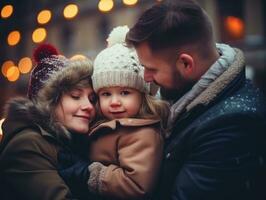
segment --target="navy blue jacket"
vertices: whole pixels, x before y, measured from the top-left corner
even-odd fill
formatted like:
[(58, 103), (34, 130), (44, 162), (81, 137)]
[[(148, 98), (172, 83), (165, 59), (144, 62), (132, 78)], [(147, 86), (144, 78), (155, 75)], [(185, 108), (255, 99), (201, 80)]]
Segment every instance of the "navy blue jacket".
[(225, 87), (218, 91), (208, 103), (199, 103), (190, 110), (185, 112), (179, 116), (175, 123), (174, 128), (170, 137), (167, 141), (164, 160), (161, 171), (159, 185), (154, 199), (165, 200), (171, 199), (174, 200), (266, 200), (266, 155), (266, 98), (250, 81), (246, 80), (243, 68)]

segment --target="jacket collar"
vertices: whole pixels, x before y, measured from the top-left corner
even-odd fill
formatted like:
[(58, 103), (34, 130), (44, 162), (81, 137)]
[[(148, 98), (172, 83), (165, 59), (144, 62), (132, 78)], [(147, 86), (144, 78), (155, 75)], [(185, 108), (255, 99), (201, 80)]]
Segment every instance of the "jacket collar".
[(213, 82), (209, 85), (209, 87), (205, 90), (198, 96), (186, 107), (186, 111), (189, 111), (199, 104), (206, 105), (215, 100), (218, 95), (239, 75), (244, 69), (245, 65), (245, 61), (244, 56), (242, 51), (238, 49), (235, 49), (236, 53), (236, 56), (234, 61), (230, 67), (221, 75)]
[(92, 129), (89, 134), (89, 136), (96, 134), (96, 132), (100, 132), (98, 130), (104, 129), (108, 128), (107, 129), (115, 130), (119, 127), (140, 127), (145, 126), (158, 124), (160, 123), (160, 119), (147, 119), (129, 118), (122, 118), (120, 119), (115, 119), (110, 121), (104, 122), (100, 124), (93, 128)]
[(54, 121), (50, 113), (43, 112), (43, 111), (37, 108), (39, 107), (32, 102), (32, 101), (27, 98), (15, 98), (8, 102), (6, 106), (5, 113), (5, 117), (6, 119), (3, 124), (4, 139), (8, 135), (12, 135), (26, 128), (33, 128), (38, 129), (43, 136), (47, 136), (55, 138), (60, 138), (64, 140), (70, 140), (70, 133), (60, 124)]

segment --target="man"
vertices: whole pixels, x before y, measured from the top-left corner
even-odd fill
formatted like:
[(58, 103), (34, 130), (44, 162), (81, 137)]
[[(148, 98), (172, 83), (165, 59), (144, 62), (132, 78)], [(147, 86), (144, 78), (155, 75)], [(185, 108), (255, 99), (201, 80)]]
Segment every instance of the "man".
[(170, 130), (166, 143), (164, 161), (161, 171), (159, 184), (153, 199), (165, 200), (169, 199), (184, 200), (225, 200), (248, 199), (253, 200), (266, 199), (265, 191), (266, 173), (266, 136), (265, 131), (266, 117), (265, 99), (262, 94), (250, 81), (245, 79), (245, 63), (243, 53), (239, 50), (223, 44), (215, 44), (211, 22), (204, 10), (193, 0), (166, 0), (155, 5), (143, 13), (137, 22), (130, 30), (127, 36), (127, 45), (132, 45), (136, 48), (140, 61), (145, 68), (144, 76), (147, 82), (154, 82), (161, 86), (163, 91), (171, 91), (170, 95), (175, 101), (171, 109), (171, 114), (168, 121), (168, 126)]
[(253, 69), (252, 67), (254, 74), (254, 81), (257, 86), (266, 94), (266, 65), (262, 66), (253, 66)]

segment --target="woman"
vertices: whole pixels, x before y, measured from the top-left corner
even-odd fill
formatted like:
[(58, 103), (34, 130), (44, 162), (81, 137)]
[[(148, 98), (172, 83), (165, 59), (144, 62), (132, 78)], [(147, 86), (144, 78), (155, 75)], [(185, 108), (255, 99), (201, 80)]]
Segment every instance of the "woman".
[[(70, 60), (58, 55), (57, 50), (50, 45), (40, 45), (33, 54), (37, 64), (31, 75), (28, 93), (28, 98), (19, 98), (11, 100), (7, 105), (6, 110), (5, 122), (3, 124), (3, 140), (0, 147), (0, 169), (1, 191), (0, 195), (2, 199), (52, 200), (73, 199), (73, 194), (63, 180), (58, 174), (58, 159), (57, 155), (59, 151), (67, 152), (70, 157), (72, 153), (79, 154), (82, 158), (82, 152), (87, 155), (87, 146), (85, 137), (89, 129), (89, 124), (94, 120), (96, 97), (92, 89), (91, 85), (92, 63), (88, 60)], [(86, 195), (75, 190), (79, 196)]]

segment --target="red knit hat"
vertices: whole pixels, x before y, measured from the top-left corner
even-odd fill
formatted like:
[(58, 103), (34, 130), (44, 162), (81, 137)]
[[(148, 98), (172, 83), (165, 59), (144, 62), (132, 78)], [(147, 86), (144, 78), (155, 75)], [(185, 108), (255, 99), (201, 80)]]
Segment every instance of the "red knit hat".
[(36, 97), (39, 91), (45, 84), (50, 77), (50, 76), (66, 66), (67, 59), (62, 56), (59, 56), (57, 49), (53, 46), (49, 44), (42, 44), (36, 48), (33, 54), (34, 59), (36, 63), (35, 67), (31, 73), (28, 89), (28, 96), (31, 100), (32, 99)]

